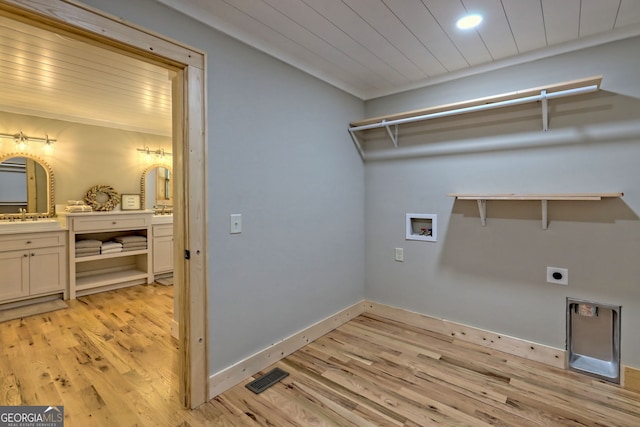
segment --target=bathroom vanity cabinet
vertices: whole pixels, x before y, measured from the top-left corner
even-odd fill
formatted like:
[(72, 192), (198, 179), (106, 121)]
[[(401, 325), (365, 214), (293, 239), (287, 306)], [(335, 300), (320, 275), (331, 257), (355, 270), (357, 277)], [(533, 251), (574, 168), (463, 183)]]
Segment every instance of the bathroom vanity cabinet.
[(66, 232), (62, 231), (55, 232), (42, 232), (7, 234), (0, 235), (0, 304), (13, 302), (60, 293), (66, 298), (66, 250), (65, 246)]
[[(152, 260), (151, 238), (152, 234), (151, 222), (153, 213), (149, 211), (119, 211), (115, 212), (67, 213), (60, 215), (69, 231), (69, 295), (71, 299), (78, 296), (140, 284), (151, 284), (154, 279)], [(90, 239), (100, 240), (104, 242), (112, 240), (117, 237), (130, 235), (145, 236), (147, 240), (146, 248), (137, 250), (86, 256), (76, 256), (76, 241)]]
[(167, 224), (154, 224), (152, 228), (153, 234), (152, 244), (153, 246), (153, 271), (155, 276), (174, 272), (173, 271), (174, 265), (173, 230), (173, 226), (172, 222)]

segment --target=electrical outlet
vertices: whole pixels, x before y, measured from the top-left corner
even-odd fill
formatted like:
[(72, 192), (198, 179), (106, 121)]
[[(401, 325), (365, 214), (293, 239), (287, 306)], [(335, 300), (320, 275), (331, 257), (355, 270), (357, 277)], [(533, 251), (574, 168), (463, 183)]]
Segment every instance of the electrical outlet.
[(401, 262), (405, 261), (404, 260), (404, 253), (403, 248), (395, 248), (395, 260)]
[(564, 285), (568, 285), (568, 269), (564, 268), (552, 267), (547, 267), (547, 281), (548, 283)]

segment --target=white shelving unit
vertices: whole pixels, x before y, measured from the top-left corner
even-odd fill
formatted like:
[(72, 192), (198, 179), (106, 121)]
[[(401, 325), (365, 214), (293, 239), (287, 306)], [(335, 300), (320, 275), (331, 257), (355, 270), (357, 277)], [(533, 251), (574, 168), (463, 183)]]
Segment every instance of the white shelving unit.
[(575, 193), (569, 194), (467, 194), (451, 193), (446, 195), (461, 200), (473, 200), (477, 201), (482, 226), (486, 226), (486, 202), (489, 200), (498, 201), (513, 200), (522, 201), (540, 201), (542, 212), (542, 225), (543, 229), (548, 229), (548, 216), (547, 211), (548, 201), (560, 200), (567, 201), (598, 201), (604, 198), (616, 198), (625, 195), (621, 192), (616, 192), (612, 193), (583, 193), (579, 194)]
[[(154, 279), (152, 263), (152, 240), (151, 223), (153, 212), (149, 211), (120, 211), (116, 212), (67, 213), (61, 215), (69, 231), (69, 293), (71, 300), (77, 296), (145, 283), (150, 284)], [(147, 249), (80, 257), (76, 257), (75, 248), (75, 241), (85, 239), (96, 239), (106, 241), (124, 235), (142, 235), (147, 237)]]

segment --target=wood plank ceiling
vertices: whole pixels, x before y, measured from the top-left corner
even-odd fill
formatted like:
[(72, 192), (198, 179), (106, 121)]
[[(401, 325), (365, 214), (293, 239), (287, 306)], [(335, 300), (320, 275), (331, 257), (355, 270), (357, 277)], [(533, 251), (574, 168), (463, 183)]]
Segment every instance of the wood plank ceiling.
[[(154, 0), (184, 13), (365, 100), (558, 53), (640, 35), (640, 0)], [(170, 73), (165, 69), (42, 29), (0, 17), (0, 110), (166, 135), (170, 135), (171, 105)], [(464, 32), (455, 29), (455, 21), (467, 12), (479, 12), (485, 17), (479, 28)]]
[[(22, 114), (169, 136), (171, 132), (171, 83), (169, 70), (81, 41), (40, 28), (31, 26), (0, 16), (0, 111)], [(17, 129), (4, 129), (0, 121), (0, 133), (15, 133)]]
[[(156, 0), (214, 27), (363, 99), (368, 99), (454, 78), (492, 66), (498, 67), (529, 59), (534, 55), (543, 56), (640, 34), (640, 1), (636, 0)], [(457, 30), (456, 20), (467, 13), (481, 13), (485, 19), (477, 29), (465, 31)]]

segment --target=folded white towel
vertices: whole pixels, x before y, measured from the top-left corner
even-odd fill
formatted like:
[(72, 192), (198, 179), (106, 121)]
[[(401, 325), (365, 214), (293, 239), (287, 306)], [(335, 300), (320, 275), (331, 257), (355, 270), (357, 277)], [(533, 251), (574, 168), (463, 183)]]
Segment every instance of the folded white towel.
[(95, 248), (77, 248), (75, 249), (75, 253), (91, 253), (96, 252), (94, 253), (99, 253), (101, 248), (97, 247), (93, 247)]
[(115, 241), (125, 244), (126, 243), (142, 242), (146, 242), (147, 240), (148, 239), (144, 236), (136, 235), (131, 235), (127, 236), (119, 236), (114, 238)]
[(126, 243), (122, 244), (122, 247), (128, 248), (141, 247), (145, 247), (147, 246), (147, 242), (136, 242), (134, 243)]
[(102, 248), (103, 252), (105, 250), (117, 249), (121, 250), (123, 246), (122, 243), (120, 243), (112, 241), (102, 242)]
[(77, 253), (76, 251), (76, 258), (82, 257), (86, 257), (91, 256), (100, 255), (100, 251), (93, 253)]
[(90, 212), (93, 210), (91, 206), (85, 205), (76, 205), (72, 206), (66, 206), (65, 209), (66, 212), (74, 213), (83, 212)]
[(110, 249), (104, 250), (104, 248), (101, 252), (101, 254), (121, 253), (122, 251), (122, 249), (120, 248), (116, 249)]
[(100, 250), (93, 252), (76, 252), (75, 256), (77, 257), (88, 256), (95, 256), (100, 255)]
[(143, 247), (123, 247), (122, 252), (137, 251), (145, 250), (148, 248), (145, 246)]
[(79, 240), (75, 242), (75, 247), (78, 248), (100, 248), (102, 245), (102, 241), (94, 239), (87, 239), (85, 240)]

